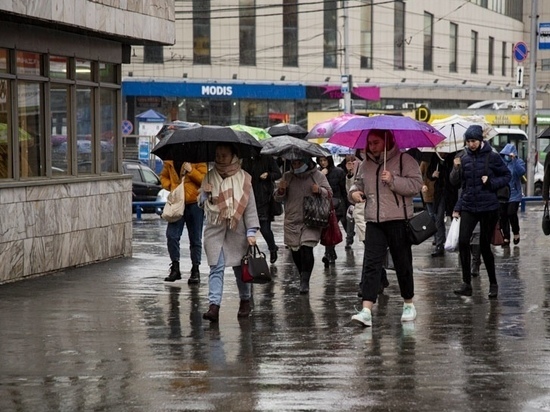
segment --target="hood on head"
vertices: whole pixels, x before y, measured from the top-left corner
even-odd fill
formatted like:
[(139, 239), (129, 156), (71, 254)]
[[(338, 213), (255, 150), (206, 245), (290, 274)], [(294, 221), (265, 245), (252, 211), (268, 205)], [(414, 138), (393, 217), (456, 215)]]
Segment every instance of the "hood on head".
[(505, 145), (505, 146), (500, 152), (501, 155), (507, 155), (514, 154), (517, 158), (517, 150), (514, 144), (510, 143), (509, 143)]

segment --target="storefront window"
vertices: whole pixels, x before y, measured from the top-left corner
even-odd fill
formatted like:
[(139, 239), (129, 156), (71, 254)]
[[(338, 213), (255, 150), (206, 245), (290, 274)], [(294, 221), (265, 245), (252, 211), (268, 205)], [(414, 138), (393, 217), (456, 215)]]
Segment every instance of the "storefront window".
[(78, 87), (77, 92), (76, 117), (77, 135), (77, 158), (78, 174), (89, 174), (94, 173), (94, 146), (92, 141), (93, 131), (93, 127), (92, 118), (93, 114), (92, 95), (92, 88)]
[(100, 92), (100, 124), (101, 140), (100, 145), (101, 167), (101, 172), (115, 172), (115, 144), (115, 129), (114, 131), (116, 116), (116, 94), (115, 90), (103, 89)]
[(11, 135), (8, 129), (9, 107), (8, 103), (10, 100), (9, 87), (9, 81), (0, 79), (0, 179), (10, 178), (12, 177), (11, 170), (11, 159), (9, 155), (12, 152), (11, 147), (12, 143), (9, 137)]
[(9, 58), (8, 50), (0, 48), (0, 73), (7, 73), (9, 70), (9, 63), (8, 56)]
[(117, 83), (116, 67), (114, 64), (106, 63), (100, 63), (99, 66), (99, 71), (100, 81), (102, 82), (113, 83)]
[(18, 51), (16, 55), (17, 69), (17, 74), (34, 75), (41, 76), (41, 55), (37, 53)]
[(20, 159), (20, 176), (24, 178), (38, 176), (44, 176), (43, 154), (41, 148), (41, 142), (43, 138), (43, 133), (41, 119), (43, 119), (41, 102), (42, 90), (43, 88), (41, 84), (28, 82), (19, 82), (18, 87), (18, 110), (19, 118), (17, 135), (18, 135)]
[(76, 80), (80, 80), (91, 81), (93, 80), (92, 73), (92, 65), (90, 61), (86, 60), (76, 59)]
[(69, 71), (68, 68), (68, 60), (66, 57), (54, 56), (50, 56), (49, 63), (49, 75), (51, 78), (64, 79), (68, 78)]
[(69, 86), (52, 84), (50, 94), (51, 144), (51, 156), (52, 176), (69, 174), (70, 168), (70, 139), (68, 139), (68, 128), (67, 121), (68, 117)]
[(269, 124), (268, 120), (267, 101), (263, 100), (261, 101), (249, 100), (241, 101), (241, 117), (242, 122), (249, 126), (265, 128)]

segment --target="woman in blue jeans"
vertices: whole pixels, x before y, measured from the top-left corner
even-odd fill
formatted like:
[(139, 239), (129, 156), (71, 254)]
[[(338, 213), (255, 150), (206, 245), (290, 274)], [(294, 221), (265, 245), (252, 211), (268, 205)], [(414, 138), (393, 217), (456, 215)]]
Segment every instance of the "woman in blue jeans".
[(199, 204), (205, 211), (206, 221), (204, 232), (204, 246), (210, 270), (209, 279), (209, 310), (203, 314), (203, 318), (213, 322), (218, 322), (223, 292), (225, 267), (231, 266), (235, 276), (240, 298), (240, 303), (237, 316), (241, 318), (250, 316), (251, 285), (242, 281), (241, 274), (241, 260), (250, 245), (256, 245), (256, 233), (260, 226), (256, 206), (250, 175), (242, 169), (236, 150), (231, 144), (218, 144), (216, 148), (216, 154), (214, 166), (207, 174), (202, 183)]
[(457, 161), (460, 165), (461, 193), (453, 211), (453, 217), (460, 217), (459, 249), (463, 284), (454, 293), (461, 296), (472, 296), (470, 240), (475, 227), (479, 221), (480, 229), (480, 250), (489, 278), (489, 298), (496, 298), (498, 294), (498, 286), (495, 269), (494, 256), (491, 249), (490, 241), (498, 219), (499, 203), (496, 190), (509, 184), (511, 174), (498, 153), (494, 153), (490, 144), (483, 140), (483, 131), (480, 125), (472, 125), (466, 131), (464, 135), (466, 142), (465, 154), (460, 158), (455, 158), (455, 166), (458, 167)]

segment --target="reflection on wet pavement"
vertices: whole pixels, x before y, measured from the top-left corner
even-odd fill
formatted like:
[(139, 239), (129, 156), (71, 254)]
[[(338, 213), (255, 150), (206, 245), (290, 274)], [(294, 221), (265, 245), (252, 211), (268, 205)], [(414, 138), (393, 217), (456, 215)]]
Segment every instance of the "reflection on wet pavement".
[[(207, 268), (203, 257), (201, 285), (188, 286), (186, 282), (191, 266), (185, 233), (182, 240), (182, 281), (169, 284), (163, 282), (169, 263), (165, 243), (165, 224), (154, 215), (134, 224), (134, 256), (70, 270), (45, 277), (0, 286), (0, 411), (77, 411), (94, 410), (117, 411), (219, 410), (230, 411), (273, 410), (396, 411), (521, 411), (550, 410), (550, 317), (548, 312), (550, 283), (550, 239), (542, 236), (540, 228), (541, 207), (533, 207), (521, 216), (522, 242), (508, 249), (494, 248), (500, 291), (498, 301), (487, 300), (488, 282), (485, 270), (473, 283), (474, 293), (471, 298), (459, 298), (451, 292), (461, 279), (456, 253), (433, 259), (429, 242), (414, 248), (416, 322), (400, 324), (402, 304), (394, 271), (388, 273), (390, 284), (373, 310), (373, 328), (362, 329), (350, 323), (350, 317), (362, 305), (357, 295), (363, 252), (357, 240), (349, 253), (339, 244), (336, 265), (325, 269), (321, 261), (323, 247), (315, 248), (316, 262), (309, 296), (299, 295), (299, 280), (289, 253), (282, 245), (282, 221), (273, 224), (280, 247), (279, 260), (272, 268), (274, 283), (254, 286), (254, 310), (250, 319), (237, 319), (238, 295), (232, 271), (227, 271), (219, 324), (211, 324), (200, 316), (207, 308)], [(265, 242), (259, 240), (260, 247), (266, 251)]]

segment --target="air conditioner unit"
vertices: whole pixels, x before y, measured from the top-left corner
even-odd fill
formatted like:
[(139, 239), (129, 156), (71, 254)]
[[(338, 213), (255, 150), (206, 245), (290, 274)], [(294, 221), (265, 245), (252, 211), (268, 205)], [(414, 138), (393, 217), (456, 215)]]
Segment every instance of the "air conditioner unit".
[(402, 108), (405, 109), (412, 110), (416, 108), (416, 106), (414, 102), (406, 102), (402, 104)]

